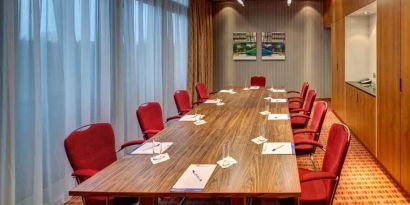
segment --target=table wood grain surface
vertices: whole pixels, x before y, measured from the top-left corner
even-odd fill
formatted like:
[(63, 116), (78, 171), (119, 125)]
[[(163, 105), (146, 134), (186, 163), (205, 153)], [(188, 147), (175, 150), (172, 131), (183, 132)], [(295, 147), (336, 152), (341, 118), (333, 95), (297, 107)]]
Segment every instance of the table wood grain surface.
[[(240, 88), (235, 88), (236, 94), (218, 93), (210, 97), (222, 99), (225, 103), (224, 107), (213, 104), (201, 104), (188, 114), (196, 113), (205, 115), (204, 119), (207, 123), (196, 127), (193, 122), (182, 122), (176, 121), (169, 125), (161, 132), (155, 136), (155, 140), (161, 142), (173, 142), (174, 144), (166, 151), (171, 159), (162, 163), (153, 165), (150, 160), (151, 155), (126, 155), (70, 191), (69, 196), (87, 196), (104, 195), (108, 196), (169, 197), (179, 196), (200, 197), (230, 197), (234, 198), (255, 197), (299, 197), (301, 192), (296, 159), (296, 155), (262, 155), (262, 145), (255, 144), (250, 140), (262, 134), (271, 142), (293, 142), (291, 125), (289, 120), (277, 121), (268, 121), (266, 117), (258, 113), (266, 109), (264, 97), (271, 96), (275, 98), (287, 98), (287, 93), (273, 93), (264, 88), (257, 90), (244, 91)], [(229, 168), (223, 169), (218, 166), (209, 180), (204, 190), (199, 193), (174, 193), (170, 191), (173, 186), (190, 164), (214, 164), (222, 158), (222, 148), (225, 143), (229, 145), (230, 155), (239, 162)], [(287, 103), (271, 103), (269, 108), (272, 113), (289, 114)]]

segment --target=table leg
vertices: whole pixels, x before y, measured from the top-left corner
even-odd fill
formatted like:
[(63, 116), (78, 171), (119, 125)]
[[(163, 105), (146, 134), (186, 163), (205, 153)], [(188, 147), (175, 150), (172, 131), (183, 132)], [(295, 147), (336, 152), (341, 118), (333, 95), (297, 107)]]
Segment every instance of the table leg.
[(156, 197), (140, 197), (139, 200), (139, 205), (157, 205), (157, 204), (158, 201)]
[(247, 204), (246, 197), (241, 197), (243, 198), (231, 198), (231, 203), (229, 204), (234, 205), (245, 205)]

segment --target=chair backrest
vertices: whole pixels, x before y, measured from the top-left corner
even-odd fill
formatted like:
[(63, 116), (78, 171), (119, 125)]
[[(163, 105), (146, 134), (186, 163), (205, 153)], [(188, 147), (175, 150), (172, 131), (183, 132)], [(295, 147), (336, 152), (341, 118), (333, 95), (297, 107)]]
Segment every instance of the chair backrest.
[(251, 86), (260, 86), (264, 87), (266, 84), (266, 78), (263, 76), (255, 76), (251, 77)]
[(303, 110), (305, 111), (303, 111), (305, 115), (309, 115), (309, 117), (311, 112), (313, 108), (313, 107), (316, 97), (317, 94), (315, 90), (309, 90), (307, 94), (306, 99), (304, 103)]
[(302, 99), (306, 99), (306, 96), (309, 89), (309, 85), (310, 86), (308, 82), (304, 82), (302, 85), (302, 88), (300, 94), (300, 98)]
[(197, 83), (196, 86), (195, 86), (198, 97), (198, 100), (205, 100), (209, 99), (209, 96), (208, 91), (204, 83)]
[(90, 169), (94, 170), (99, 171), (109, 165), (113, 162), (117, 160), (115, 146), (115, 137), (113, 129), (110, 123), (97, 123), (84, 126), (74, 131), (65, 139), (64, 144), (65, 150), (69, 161), (74, 171), (85, 169)]
[(184, 90), (179, 90), (175, 92), (174, 97), (174, 98), (178, 112), (182, 115), (186, 114), (190, 109), (191, 111), (191, 105), (188, 91)]
[[(329, 132), (326, 150), (323, 160), (322, 169), (323, 172), (329, 172), (335, 175), (340, 177), (342, 169), (347, 153), (350, 142), (350, 138), (351, 138), (349, 129), (345, 125), (341, 124), (333, 124), (330, 129)], [(330, 202), (333, 197), (338, 181), (326, 182), (328, 194)]]
[[(149, 102), (139, 106), (136, 112), (137, 118), (143, 133), (148, 130), (163, 130), (164, 128), (164, 123), (162, 114), (162, 110), (160, 104), (157, 102)], [(143, 136), (147, 139), (151, 138), (152, 136), (150, 135), (148, 136)]]
[(310, 122), (309, 128), (313, 130), (317, 133), (317, 135), (318, 137), (320, 133), (322, 128), (328, 108), (327, 103), (323, 101), (319, 101), (321, 102), (316, 102), (314, 109), (313, 115), (311, 119), (311, 124)]

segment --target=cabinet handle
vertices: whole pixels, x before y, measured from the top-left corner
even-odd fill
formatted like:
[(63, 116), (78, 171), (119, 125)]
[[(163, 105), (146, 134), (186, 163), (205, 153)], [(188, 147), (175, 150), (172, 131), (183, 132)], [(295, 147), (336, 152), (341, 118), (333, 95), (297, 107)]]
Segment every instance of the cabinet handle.
[(336, 69), (338, 72), (338, 62), (336, 65)]
[(359, 102), (359, 98), (357, 93), (357, 104)]

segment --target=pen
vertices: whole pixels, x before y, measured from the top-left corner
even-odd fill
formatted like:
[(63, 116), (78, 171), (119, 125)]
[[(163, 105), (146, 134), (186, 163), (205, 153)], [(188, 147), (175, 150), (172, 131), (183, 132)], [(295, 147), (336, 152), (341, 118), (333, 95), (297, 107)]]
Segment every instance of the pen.
[(201, 177), (197, 174), (195, 170), (192, 170), (193, 174), (198, 178), (198, 180), (202, 182), (202, 181)]
[(271, 151), (273, 152), (279, 149), (285, 145), (281, 145), (281, 146), (275, 148)]

